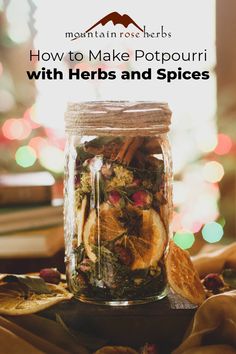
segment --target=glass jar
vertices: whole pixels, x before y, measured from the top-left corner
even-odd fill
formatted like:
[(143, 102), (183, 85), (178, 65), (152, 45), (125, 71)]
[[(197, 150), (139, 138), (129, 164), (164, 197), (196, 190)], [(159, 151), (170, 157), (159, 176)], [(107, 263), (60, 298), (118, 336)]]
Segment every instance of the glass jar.
[(98, 102), (70, 103), (65, 116), (67, 136), (65, 178), (65, 257), (68, 283), (71, 290), (79, 300), (86, 302), (115, 305), (123, 305), (144, 303), (163, 298), (167, 292), (164, 258), (169, 236), (169, 226), (172, 210), (172, 191), (171, 187), (172, 171), (170, 149), (167, 136), (171, 117), (171, 112), (166, 103), (142, 102)]

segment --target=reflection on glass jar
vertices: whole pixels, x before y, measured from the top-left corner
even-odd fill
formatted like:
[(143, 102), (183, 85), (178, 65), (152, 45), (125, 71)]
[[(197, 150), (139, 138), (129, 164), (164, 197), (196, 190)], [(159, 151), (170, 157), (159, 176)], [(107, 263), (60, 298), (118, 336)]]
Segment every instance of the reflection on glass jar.
[(171, 113), (167, 105), (153, 102), (91, 102), (78, 104), (69, 104), (66, 116), (66, 127), (68, 138), (66, 153), (65, 184), (65, 234), (67, 277), (71, 291), (82, 301), (115, 305), (123, 305), (148, 302), (162, 298), (167, 294), (164, 257), (169, 235), (169, 223), (172, 211), (171, 170), (170, 151), (167, 136)]

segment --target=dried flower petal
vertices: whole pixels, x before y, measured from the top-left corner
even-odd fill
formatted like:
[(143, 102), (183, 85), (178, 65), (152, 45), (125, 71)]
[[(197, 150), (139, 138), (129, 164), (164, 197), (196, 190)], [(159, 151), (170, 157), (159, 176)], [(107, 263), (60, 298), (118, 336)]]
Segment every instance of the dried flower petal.
[(223, 286), (224, 288), (224, 283), (219, 274), (213, 273), (211, 273), (206, 276), (203, 281), (203, 284), (207, 290), (210, 290), (217, 293)]
[(152, 203), (152, 197), (150, 193), (146, 191), (142, 190), (135, 192), (131, 197), (132, 203), (133, 201), (134, 206), (139, 207), (145, 209), (151, 208), (150, 207)]
[(39, 275), (45, 282), (55, 284), (59, 284), (61, 279), (61, 275), (59, 271), (57, 269), (51, 268), (45, 268), (40, 271)]
[(123, 208), (125, 205), (124, 197), (123, 199), (122, 197), (118, 191), (112, 190), (114, 191), (109, 192), (108, 197), (108, 199), (109, 203), (116, 207), (118, 207)]

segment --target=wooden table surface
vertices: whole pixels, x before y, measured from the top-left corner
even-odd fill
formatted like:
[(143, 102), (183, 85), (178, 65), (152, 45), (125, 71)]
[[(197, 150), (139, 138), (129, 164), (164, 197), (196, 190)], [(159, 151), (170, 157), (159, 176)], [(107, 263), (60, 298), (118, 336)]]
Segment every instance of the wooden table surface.
[(167, 348), (164, 352), (169, 354), (171, 349), (175, 348), (181, 341), (185, 332), (193, 317), (196, 310), (196, 307), (180, 297), (170, 292), (167, 297), (159, 301), (143, 305), (138, 305), (123, 307), (111, 307), (107, 306), (86, 304), (76, 300), (73, 300), (67, 303), (62, 303), (42, 313), (42, 315), (51, 318), (55, 318), (55, 313), (59, 314), (68, 326), (76, 330), (82, 331), (108, 340), (108, 343), (116, 345), (126, 345), (136, 347), (143, 345), (146, 342), (159, 344), (163, 348)]

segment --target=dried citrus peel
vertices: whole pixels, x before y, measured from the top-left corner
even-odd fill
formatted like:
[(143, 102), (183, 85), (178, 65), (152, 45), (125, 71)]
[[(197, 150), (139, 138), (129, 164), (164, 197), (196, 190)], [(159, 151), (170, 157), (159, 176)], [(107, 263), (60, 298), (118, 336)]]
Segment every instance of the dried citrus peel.
[(165, 259), (166, 271), (168, 282), (170, 286), (175, 292), (188, 300), (194, 304), (199, 305), (205, 300), (206, 296), (203, 286), (201, 282), (198, 274), (194, 267), (189, 255), (187, 251), (183, 250), (176, 245), (173, 240), (170, 240), (169, 245), (169, 249)]
[[(119, 209), (109, 205), (108, 203), (103, 203), (100, 208), (99, 217), (99, 221), (94, 209), (91, 211), (84, 227), (84, 241), (86, 252), (91, 261), (96, 262), (96, 256), (93, 251), (93, 247), (98, 245), (98, 237), (102, 241), (109, 242), (119, 238), (119, 244), (130, 249), (133, 255), (134, 260), (131, 266), (131, 270), (148, 268), (160, 260), (163, 255), (167, 240), (167, 237), (164, 225), (158, 213), (153, 209), (143, 210), (130, 205), (128, 209), (128, 213), (136, 213), (137, 217), (141, 219), (140, 234), (138, 235), (133, 234), (129, 235), (127, 230), (119, 220), (122, 215), (122, 211)], [(100, 235), (98, 236), (98, 230), (100, 230)]]
[(2, 281), (0, 283), (0, 315), (23, 315), (35, 313), (41, 311), (58, 303), (62, 301), (71, 299), (73, 295), (66, 290), (63, 286), (45, 283), (50, 292), (48, 293), (37, 294), (32, 291), (26, 293), (24, 288), (22, 288), (22, 284), (15, 282), (11, 282), (9, 283)]

